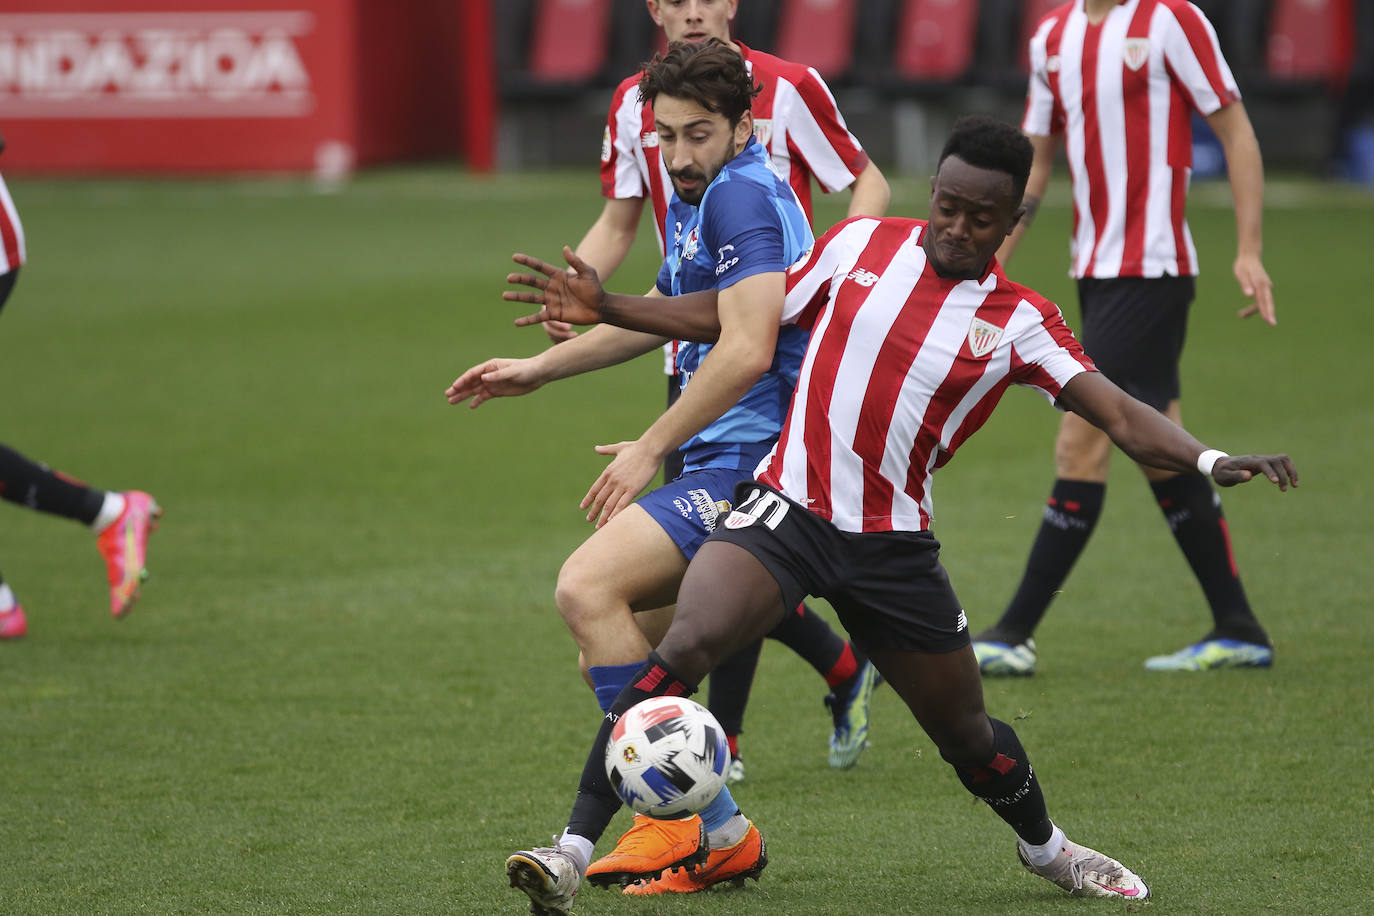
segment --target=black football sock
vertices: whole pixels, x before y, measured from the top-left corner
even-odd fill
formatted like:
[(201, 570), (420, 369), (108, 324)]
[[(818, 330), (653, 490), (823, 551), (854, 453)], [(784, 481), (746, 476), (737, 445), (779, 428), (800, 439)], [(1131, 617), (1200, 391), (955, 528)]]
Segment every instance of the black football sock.
[(989, 717), (994, 733), (994, 753), (990, 760), (974, 765), (945, 759), (954, 767), (959, 778), (968, 791), (988, 804), (996, 814), (1009, 824), (1020, 838), (1030, 845), (1041, 845), (1049, 840), (1053, 832), (1042, 791), (1024, 750), (1012, 728), (1002, 721)]
[(1214, 629), (1209, 636), (1231, 638), (1268, 646), (1269, 638), (1253, 614), (1239, 576), (1232, 550), (1229, 533), (1218, 496), (1208, 480), (1199, 474), (1181, 474), (1163, 481), (1151, 482), (1151, 488), (1178, 544), (1203, 590), (1214, 619)]
[(1105, 483), (1061, 479), (1055, 481), (1021, 581), (1011, 602), (995, 626), (979, 634), (975, 639), (1019, 644), (1030, 638), (1083, 550), (1099, 518), (1105, 498)]
[(696, 691), (695, 685), (689, 685), (676, 675), (656, 652), (651, 652), (640, 675), (635, 677), (621, 692), (604, 718), (587, 759), (567, 826), (570, 833), (587, 838), (594, 843), (599, 839), (622, 804), (606, 773), (605, 761), (606, 747), (615, 724), (624, 713), (640, 701), (657, 696), (689, 696)]
[(88, 525), (94, 522), (104, 502), (105, 491), (95, 489), (29, 459), (7, 446), (0, 445), (0, 499), (41, 511), (80, 521)]
[(848, 642), (831, 628), (828, 622), (803, 603), (792, 613), (787, 613), (767, 637), (777, 640), (791, 649), (806, 661), (833, 687), (852, 677), (863, 662), (855, 658)]
[(763, 643), (759, 640), (729, 656), (713, 670), (708, 679), (708, 707), (727, 735), (734, 737), (742, 733), (744, 715)]

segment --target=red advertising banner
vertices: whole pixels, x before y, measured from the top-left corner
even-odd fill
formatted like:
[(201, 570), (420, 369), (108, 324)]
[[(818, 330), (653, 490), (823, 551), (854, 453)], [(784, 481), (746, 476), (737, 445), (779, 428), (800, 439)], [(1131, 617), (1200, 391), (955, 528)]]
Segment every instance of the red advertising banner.
[(0, 164), (7, 171), (140, 171), (313, 170), (345, 173), (353, 164), (454, 149), (457, 74), (450, 55), (458, 36), (456, 4), (405, 0), (305, 0), (270, 3), (254, 0), (161, 0), (132, 10), (125, 0), (0, 0), (0, 126), (8, 145)]

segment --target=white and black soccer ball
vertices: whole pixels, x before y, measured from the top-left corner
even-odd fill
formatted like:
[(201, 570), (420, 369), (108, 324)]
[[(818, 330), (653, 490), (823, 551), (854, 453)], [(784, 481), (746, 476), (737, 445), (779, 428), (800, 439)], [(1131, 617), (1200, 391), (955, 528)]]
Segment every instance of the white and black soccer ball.
[(724, 731), (712, 714), (703, 706), (687, 698), (662, 696), (644, 700), (627, 711), (615, 725), (607, 745), (605, 762), (607, 775), (622, 800), (636, 812), (657, 818), (672, 819), (696, 813), (712, 801), (724, 786), (730, 756)]

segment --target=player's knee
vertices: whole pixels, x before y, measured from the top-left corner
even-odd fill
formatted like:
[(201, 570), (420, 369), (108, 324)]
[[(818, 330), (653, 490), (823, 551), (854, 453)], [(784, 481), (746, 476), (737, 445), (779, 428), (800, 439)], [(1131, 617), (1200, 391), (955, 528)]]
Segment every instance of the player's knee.
[(1092, 427), (1088, 430), (1070, 429), (1066, 427), (1057, 439), (1055, 446), (1055, 459), (1057, 476), (1064, 479), (1077, 480), (1105, 480), (1109, 467), (1111, 448), (1111, 440)]
[(566, 624), (575, 634), (597, 618), (599, 609), (606, 607), (606, 603), (598, 593), (597, 581), (595, 577), (586, 574), (580, 566), (569, 560), (560, 571), (555, 588), (555, 603)]
[(994, 733), (986, 712), (978, 714), (950, 715), (945, 717), (940, 728), (932, 730), (932, 737), (943, 760), (955, 766), (968, 766), (983, 765), (994, 753)]

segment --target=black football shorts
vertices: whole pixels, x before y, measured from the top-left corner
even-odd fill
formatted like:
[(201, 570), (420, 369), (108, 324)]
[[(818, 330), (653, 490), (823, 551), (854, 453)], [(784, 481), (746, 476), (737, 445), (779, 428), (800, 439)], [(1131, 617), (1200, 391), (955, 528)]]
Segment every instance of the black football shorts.
[(866, 652), (881, 648), (938, 653), (956, 650), (970, 643), (964, 612), (939, 561), (940, 542), (928, 531), (846, 532), (758, 481), (742, 481), (735, 489), (735, 508), (708, 539), (726, 541), (744, 548), (763, 564), (781, 588), (784, 607), (796, 607), (808, 594), (831, 602), (853, 642)]
[(1161, 411), (1180, 396), (1179, 366), (1185, 340), (1189, 308), (1195, 294), (1194, 276), (1152, 278), (1078, 279), (1081, 320), (1080, 342), (1099, 370), (1127, 393)]

